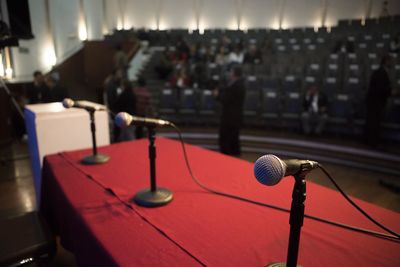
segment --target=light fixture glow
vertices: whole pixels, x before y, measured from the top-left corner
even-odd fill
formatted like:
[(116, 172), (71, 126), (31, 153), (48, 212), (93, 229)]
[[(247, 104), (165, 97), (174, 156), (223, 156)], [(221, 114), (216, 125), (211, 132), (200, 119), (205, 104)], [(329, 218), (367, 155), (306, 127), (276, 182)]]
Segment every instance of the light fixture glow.
[(54, 49), (49, 47), (44, 50), (42, 59), (44, 67), (49, 69), (55, 65), (57, 60), (56, 57)]
[(13, 70), (10, 68), (6, 68), (5, 71), (5, 75), (6, 79), (11, 79), (12, 78)]
[(3, 62), (3, 58), (1, 53), (0, 55), (0, 76), (3, 77), (4, 77), (5, 73)]
[(122, 30), (123, 29), (123, 25), (121, 20), (119, 19), (118, 19), (116, 28), (118, 29), (116, 30)]
[(79, 27), (79, 38), (82, 42), (83, 41), (87, 40), (87, 32), (86, 25), (83, 23), (81, 23)]

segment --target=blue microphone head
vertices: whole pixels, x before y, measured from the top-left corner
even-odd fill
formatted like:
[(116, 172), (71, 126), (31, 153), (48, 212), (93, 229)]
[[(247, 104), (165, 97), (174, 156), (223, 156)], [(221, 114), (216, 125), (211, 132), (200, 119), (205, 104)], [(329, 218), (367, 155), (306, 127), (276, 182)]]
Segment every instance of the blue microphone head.
[(119, 112), (115, 117), (114, 121), (117, 126), (121, 128), (124, 128), (130, 125), (132, 121), (132, 116), (125, 112)]
[(286, 164), (276, 156), (271, 154), (270, 154), (259, 157), (255, 163), (254, 168), (254, 174), (257, 180), (261, 183), (268, 186), (272, 186), (277, 184), (285, 176), (286, 170)]

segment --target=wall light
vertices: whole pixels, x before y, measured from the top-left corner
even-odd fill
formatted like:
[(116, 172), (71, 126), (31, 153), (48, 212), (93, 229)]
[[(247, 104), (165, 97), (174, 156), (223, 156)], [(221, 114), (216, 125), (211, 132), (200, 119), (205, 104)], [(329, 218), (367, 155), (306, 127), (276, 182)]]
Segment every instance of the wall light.
[(79, 33), (78, 31), (79, 38), (82, 42), (83, 41), (87, 40), (87, 32), (86, 25), (83, 23), (81, 23), (79, 27)]
[(5, 71), (5, 78), (8, 79), (12, 79), (12, 76), (13, 72), (12, 68), (6, 68)]
[(45, 49), (43, 53), (42, 62), (45, 67), (45, 68), (50, 69), (56, 64), (57, 60), (56, 55), (54, 49), (55, 48), (49, 48), (49, 47)]
[(116, 30), (122, 30), (123, 29), (123, 25), (121, 20), (119, 19), (118, 19), (116, 28), (118, 29)]
[(5, 73), (5, 71), (3, 63), (3, 57), (1, 53), (0, 56), (0, 76), (3, 77), (4, 77)]

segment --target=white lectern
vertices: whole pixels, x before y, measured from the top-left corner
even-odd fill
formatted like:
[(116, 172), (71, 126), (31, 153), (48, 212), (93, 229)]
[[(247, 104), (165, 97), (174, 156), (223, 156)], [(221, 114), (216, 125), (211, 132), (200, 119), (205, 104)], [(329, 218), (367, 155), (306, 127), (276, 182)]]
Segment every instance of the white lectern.
[[(44, 156), (68, 150), (74, 150), (92, 147), (92, 142), (89, 113), (85, 110), (75, 108), (65, 109), (60, 101), (55, 103), (28, 105), (25, 108), (25, 120), (28, 136), (29, 152), (31, 160), (34, 183), (37, 208), (40, 208), (41, 184), (41, 169)], [(109, 131), (108, 115), (105, 110), (95, 111), (96, 137), (98, 146), (108, 145), (110, 140)], [(85, 101), (87, 103), (98, 106), (105, 109), (105, 106)]]

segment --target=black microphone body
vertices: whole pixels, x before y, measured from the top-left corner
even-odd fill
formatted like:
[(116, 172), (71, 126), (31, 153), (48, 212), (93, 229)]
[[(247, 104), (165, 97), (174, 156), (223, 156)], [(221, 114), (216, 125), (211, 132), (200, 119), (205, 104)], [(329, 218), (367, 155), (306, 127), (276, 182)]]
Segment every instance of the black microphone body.
[(317, 168), (318, 164), (317, 162), (309, 160), (289, 159), (287, 160), (282, 160), (283, 162), (286, 166), (286, 171), (284, 176), (294, 175), (304, 170), (304, 168), (312, 169)]
[(172, 123), (168, 121), (154, 118), (147, 118), (143, 117), (133, 116), (125, 112), (121, 112), (116, 115), (115, 120), (115, 124), (119, 127), (123, 128), (128, 126), (132, 124), (136, 126), (153, 127), (159, 127), (168, 126), (172, 125)]

